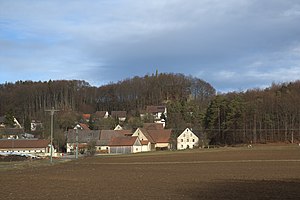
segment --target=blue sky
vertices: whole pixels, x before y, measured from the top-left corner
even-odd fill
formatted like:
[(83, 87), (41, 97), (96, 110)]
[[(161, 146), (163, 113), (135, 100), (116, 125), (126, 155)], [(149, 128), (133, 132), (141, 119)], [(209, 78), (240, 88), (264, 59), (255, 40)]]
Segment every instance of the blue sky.
[(11, 1), (0, 0), (0, 83), (13, 82), (20, 80), (37, 80), (75, 79), (86, 80), (92, 85), (98, 86), (111, 82), (115, 82), (131, 77), (154, 73), (156, 69), (160, 72), (182, 73), (200, 78), (210, 83), (219, 91), (238, 91), (253, 88), (263, 88), (275, 83), (293, 81), (300, 78), (300, 0), (140, 0), (69, 0), (64, 1), (54, 0), (15, 0)]

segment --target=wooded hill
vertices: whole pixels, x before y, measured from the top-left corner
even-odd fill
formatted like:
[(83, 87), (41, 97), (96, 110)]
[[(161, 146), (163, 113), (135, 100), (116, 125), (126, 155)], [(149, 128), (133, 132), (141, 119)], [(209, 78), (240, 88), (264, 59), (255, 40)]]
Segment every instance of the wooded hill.
[(238, 92), (216, 95), (216, 91), (209, 83), (197, 78), (180, 74), (157, 74), (136, 77), (98, 87), (90, 86), (88, 82), (77, 80), (68, 81), (64, 80), (43, 82), (21, 81), (14, 83), (7, 83), (0, 85), (0, 117), (11, 112), (22, 124), (29, 119), (36, 119), (46, 122), (50, 115), (43, 110), (54, 107), (60, 110), (57, 115), (59, 127), (66, 130), (84, 113), (94, 113), (98, 111), (124, 110), (128, 112), (127, 125), (132, 128), (141, 124), (139, 114), (144, 111), (147, 105), (167, 105), (168, 110), (167, 127), (174, 130), (175, 135), (187, 127), (204, 132), (212, 144), (231, 144), (264, 142), (289, 142), (300, 140), (300, 84), (300, 80), (292, 83), (275, 84), (265, 89), (254, 89), (243, 92)]

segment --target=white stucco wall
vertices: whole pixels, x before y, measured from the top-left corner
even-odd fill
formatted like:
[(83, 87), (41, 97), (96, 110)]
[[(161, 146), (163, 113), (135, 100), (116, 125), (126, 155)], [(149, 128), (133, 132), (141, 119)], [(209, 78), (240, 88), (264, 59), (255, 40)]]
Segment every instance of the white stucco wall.
[(142, 152), (142, 146), (138, 145), (134, 145), (132, 148), (132, 153), (135, 153)]
[(188, 149), (186, 148), (193, 149), (194, 147), (199, 145), (199, 139), (191, 130), (187, 128), (178, 136), (177, 141), (177, 149), (179, 150)]

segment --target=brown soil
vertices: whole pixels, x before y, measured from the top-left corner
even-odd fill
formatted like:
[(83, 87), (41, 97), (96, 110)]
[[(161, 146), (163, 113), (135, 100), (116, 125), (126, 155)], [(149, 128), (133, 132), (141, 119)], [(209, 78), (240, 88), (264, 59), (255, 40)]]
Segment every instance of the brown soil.
[(178, 152), (164, 152), (118, 156), (101, 156), (82, 159), (50, 166), (34, 167), (29, 166), (25, 169), (20, 169), (0, 171), (0, 199), (102, 199), (281, 199), (300, 199), (300, 146), (259, 146), (251, 149), (243, 148), (227, 148), (198, 150)]

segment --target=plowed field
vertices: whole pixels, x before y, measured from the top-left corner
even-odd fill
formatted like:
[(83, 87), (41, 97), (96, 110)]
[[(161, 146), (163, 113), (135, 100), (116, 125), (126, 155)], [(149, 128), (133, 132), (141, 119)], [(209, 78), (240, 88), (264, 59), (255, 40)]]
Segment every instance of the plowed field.
[(256, 146), (252, 149), (244, 148), (226, 148), (173, 152), (160, 152), (118, 156), (99, 156), (75, 160), (68, 162), (45, 166), (36, 166), (38, 161), (31, 162), (21, 169), (5, 170), (0, 170), (0, 199), (54, 199), (58, 200), (77, 199), (253, 199), (300, 199), (300, 147), (291, 145), (281, 146)]

